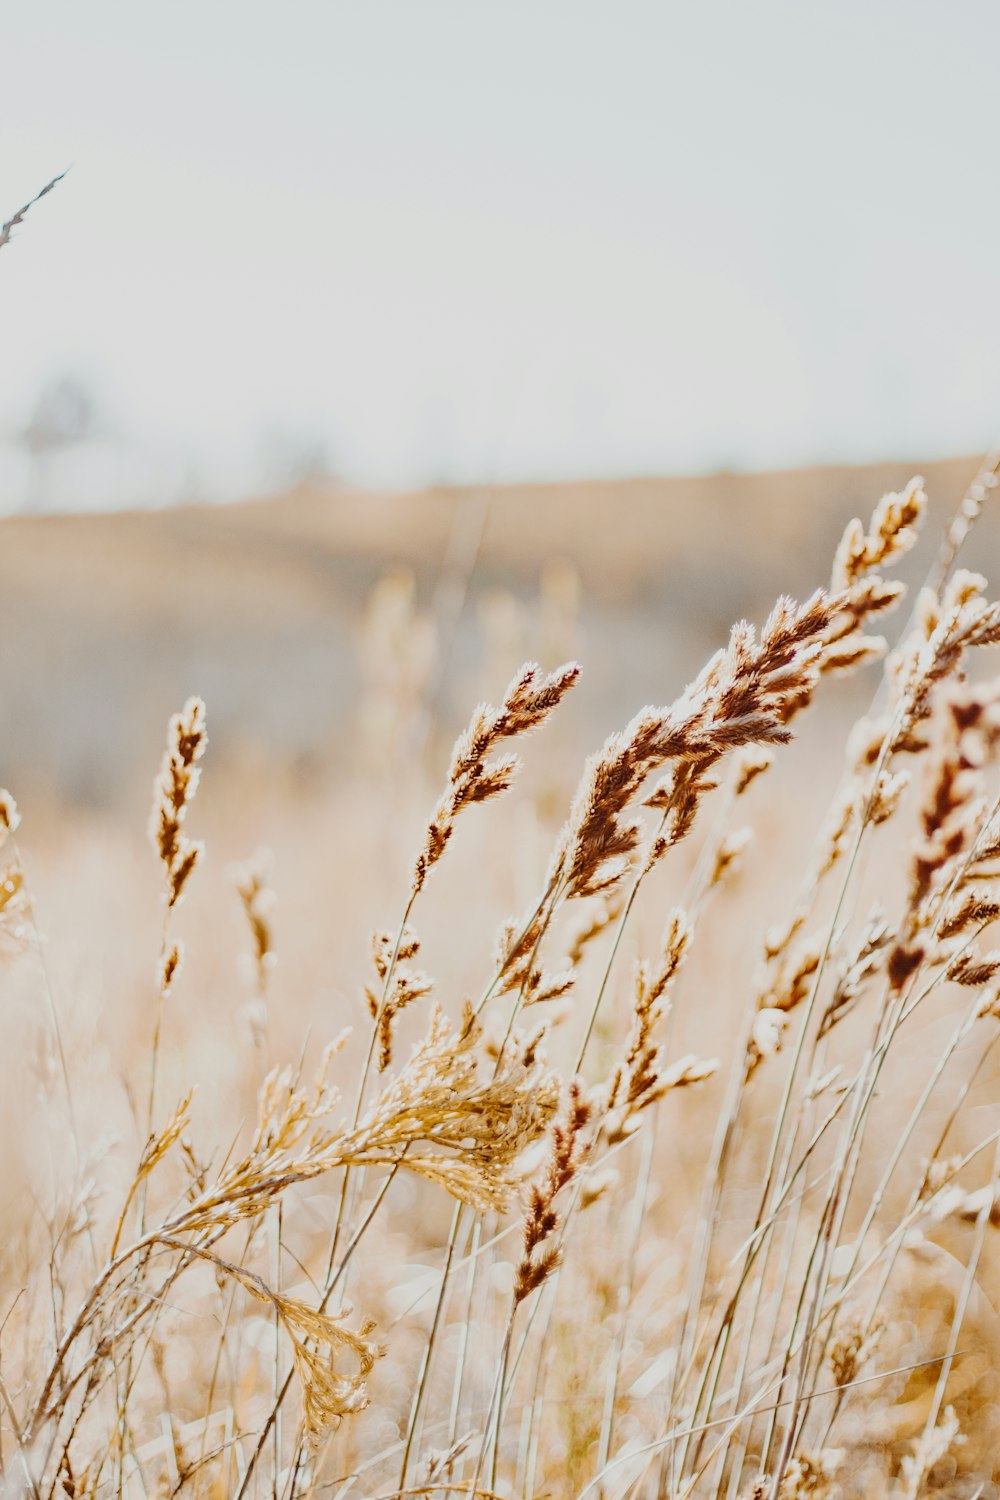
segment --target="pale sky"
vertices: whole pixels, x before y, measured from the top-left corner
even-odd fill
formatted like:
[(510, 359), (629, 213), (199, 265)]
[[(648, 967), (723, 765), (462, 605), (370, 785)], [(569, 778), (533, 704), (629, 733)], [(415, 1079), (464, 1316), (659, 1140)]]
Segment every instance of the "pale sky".
[(369, 485), (738, 468), (983, 450), (1000, 434), (1000, 130), (996, 87), (1000, 6), (956, 0), (715, 0), (356, 0), (174, 0), (171, 5), (38, 0), (5, 8), (0, 220), (67, 165), (72, 171), (0, 252), (0, 509), (19, 503), (30, 477), (15, 439), (47, 381), (69, 373), (95, 391), (101, 436), (53, 463), (48, 498), (75, 505), (235, 495), (277, 481), (288, 451), (321, 444), (338, 473)]

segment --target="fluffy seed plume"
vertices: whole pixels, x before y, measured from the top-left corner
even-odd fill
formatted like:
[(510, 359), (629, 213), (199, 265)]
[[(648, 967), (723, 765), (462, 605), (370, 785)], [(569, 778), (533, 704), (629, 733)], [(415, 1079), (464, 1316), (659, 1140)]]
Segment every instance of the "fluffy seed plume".
[(1000, 644), (1000, 603), (987, 601), (983, 596), (986, 581), (979, 575), (958, 569), (941, 597), (925, 591), (921, 598), (921, 621), (912, 638), (905, 642), (894, 660), (895, 691), (899, 705), (898, 720), (891, 746), (894, 753), (919, 753), (928, 748), (929, 741), (923, 729), (931, 717), (935, 692), (946, 679), (960, 678), (966, 653), (978, 648)]
[(835, 1480), (842, 1456), (837, 1450), (815, 1453), (797, 1452), (789, 1462), (782, 1477), (778, 1490), (779, 1500), (832, 1500), (840, 1493), (839, 1487), (835, 1487)]
[(931, 1219), (937, 1221), (953, 1219), (966, 1223), (975, 1223), (983, 1219), (993, 1228), (1000, 1226), (1000, 1184), (994, 1181), (981, 1188), (967, 1191), (957, 1184), (941, 1188), (931, 1202)]

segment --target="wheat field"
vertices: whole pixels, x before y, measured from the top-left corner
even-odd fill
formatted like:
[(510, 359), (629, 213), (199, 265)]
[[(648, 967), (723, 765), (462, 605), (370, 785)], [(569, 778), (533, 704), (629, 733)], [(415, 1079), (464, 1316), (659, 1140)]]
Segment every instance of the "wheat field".
[[(172, 704), (147, 833), (79, 812), (20, 818), (15, 784), (1, 796), (0, 1458), (5, 1496), (389, 1497), (419, 1495), (765, 1499), (1000, 1494), (999, 1068), (1000, 960), (989, 939), (1000, 910), (999, 607), (965, 552), (1000, 468), (989, 459), (939, 535), (927, 534), (924, 482), (916, 478), (847, 524), (833, 558), (812, 557), (814, 587), (733, 630), (672, 703), (640, 707), (583, 760), (574, 706), (589, 693), (586, 668), (556, 652), (573, 641), (573, 588), (550, 574), (542, 665), (509, 658), (516, 631), (506, 616), (478, 668), (485, 692), (443, 754), (429, 705), (436, 669), (455, 671), (421, 617), (405, 574), (386, 572), (369, 596), (358, 647), (366, 689), (352, 725), (358, 769), (342, 786), (292, 798), (277, 763), (213, 764), (211, 695)], [(927, 582), (907, 591), (893, 570), (906, 557)]]

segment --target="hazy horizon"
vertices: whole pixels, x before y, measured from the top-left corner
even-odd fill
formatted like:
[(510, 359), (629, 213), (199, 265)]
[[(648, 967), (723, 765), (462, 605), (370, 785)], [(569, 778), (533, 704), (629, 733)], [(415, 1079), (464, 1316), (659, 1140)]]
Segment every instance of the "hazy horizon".
[[(259, 4), (139, 10), (102, 0), (84, 13), (62, 0), (44, 0), (7, 21), (7, 102), (0, 217), (5, 219), (57, 171), (72, 168), (0, 253), (0, 299), (8, 352), (0, 373), (0, 509), (233, 498), (319, 469), (369, 487), (768, 468), (979, 452), (995, 442), (1000, 393), (992, 340), (1000, 294), (992, 257), (999, 223), (991, 68), (1000, 21), (993, 7), (847, 3), (831, 11), (770, 1), (760, 7), (590, 4), (302, 3), (290, 19)], [(87, 397), (80, 444), (37, 462), (30, 453), (60, 379)]]

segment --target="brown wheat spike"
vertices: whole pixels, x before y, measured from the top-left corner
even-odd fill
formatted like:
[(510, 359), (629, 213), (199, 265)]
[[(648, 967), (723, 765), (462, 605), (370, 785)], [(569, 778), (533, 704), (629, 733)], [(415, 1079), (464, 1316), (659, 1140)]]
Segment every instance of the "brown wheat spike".
[(738, 797), (744, 795), (757, 777), (769, 769), (774, 760), (774, 752), (762, 746), (750, 746), (740, 752), (736, 759), (733, 793)]
[(988, 984), (1000, 970), (1000, 954), (994, 953), (978, 955), (970, 951), (960, 955), (947, 966), (946, 977), (951, 981), (967, 987), (980, 988)]
[(842, 595), (844, 606), (829, 632), (821, 670), (826, 674), (855, 668), (885, 651), (885, 641), (862, 634), (868, 620), (893, 608), (906, 592), (901, 583), (887, 581), (874, 570), (894, 563), (914, 546), (927, 503), (920, 477), (912, 478), (902, 493), (887, 493), (877, 505), (867, 531), (857, 518), (847, 525), (836, 555), (831, 578), (831, 591)]
[(757, 994), (755, 1017), (746, 1049), (746, 1073), (748, 1078), (761, 1062), (779, 1050), (790, 1013), (806, 1001), (811, 991), (813, 977), (818, 970), (822, 955), (822, 942), (814, 935), (802, 940), (794, 950), (783, 949), (778, 957), (777, 971)]
[(509, 684), (499, 709), (483, 702), (476, 708), (469, 725), (454, 745), (447, 786), (428, 825), (424, 845), (416, 860), (412, 882), (412, 895), (420, 891), (429, 872), (442, 855), (452, 835), (457, 816), (469, 806), (492, 799), (508, 789), (520, 765), (516, 754), (493, 755), (499, 745), (541, 726), (578, 679), (580, 669), (578, 663), (569, 663), (546, 675), (535, 663), (526, 663)]
[[(930, 898), (932, 882), (939, 896), (981, 821), (982, 807), (973, 795), (979, 768), (996, 740), (996, 689), (949, 686), (948, 723), (924, 807), (924, 842), (915, 857), (909, 906), (887, 960), (890, 985), (899, 991), (927, 959), (927, 946), (920, 936), (938, 913)], [(941, 609), (927, 608), (915, 638), (894, 669), (901, 706), (890, 752), (924, 750), (928, 742), (920, 728), (933, 712), (934, 690), (960, 668), (965, 649), (1000, 639), (1000, 614), (982, 599), (982, 580), (972, 574), (956, 574)], [(867, 791), (857, 776), (845, 786), (822, 836), (813, 888), (843, 855), (860, 812), (873, 827), (893, 816), (907, 787), (907, 772), (889, 772), (885, 754), (889, 723), (861, 724), (848, 751), (859, 773), (872, 764), (879, 768)], [(779, 1049), (786, 1024), (780, 1015), (805, 998), (805, 989), (778, 976), (760, 989), (759, 1013), (747, 1051), (750, 1069)], [(787, 966), (787, 950), (809, 915), (806, 900), (783, 930), (768, 936), (765, 959)], [(836, 995), (820, 1025), (820, 1036), (843, 1010)]]
[(516, 919), (507, 918), (498, 930), (494, 943), (492, 958), (493, 969), (497, 977), (497, 993), (526, 992), (540, 980), (540, 972), (535, 965), (538, 946), (544, 930), (545, 916), (543, 909), (539, 906), (521, 926)]
[[(391, 988), (380, 1014), (376, 999), (372, 1017), (378, 1021), (378, 1070), (383, 1072), (391, 1065), (394, 1027), (397, 1016), (412, 1003), (430, 993), (433, 987), (431, 978), (423, 973), (397, 969), (394, 974)], [(369, 1002), (373, 998), (369, 990)]]
[(858, 937), (849, 958), (845, 961), (835, 982), (832, 996), (820, 1020), (819, 1037), (824, 1036), (849, 1014), (867, 986), (876, 975), (884, 962), (887, 947), (892, 937), (890, 928), (880, 908), (876, 908)]
[(392, 969), (390, 988), (381, 997), (370, 987), (366, 986), (365, 995), (370, 1013), (375, 1022), (379, 1071), (384, 1072), (391, 1064), (396, 1017), (413, 1002), (431, 992), (433, 984), (429, 976), (410, 967), (410, 962), (419, 952), (420, 940), (412, 928), (406, 925), (396, 946), (396, 963), (392, 966), (394, 943), (390, 934), (380, 930), (372, 934), (373, 961), (378, 979), (384, 984)]
[(1000, 904), (985, 892), (972, 890), (959, 894), (945, 912), (938, 926), (938, 936), (944, 939), (954, 938), (973, 928), (981, 929), (995, 921), (1000, 914)]
[(753, 831), (748, 826), (728, 831), (720, 840), (715, 849), (712, 870), (709, 883), (713, 887), (737, 872), (742, 861), (742, 857), (753, 837)]
[(569, 1085), (564, 1109), (552, 1125), (548, 1160), (543, 1178), (531, 1185), (522, 1226), (522, 1251), (515, 1275), (513, 1302), (514, 1309), (543, 1284), (559, 1264), (560, 1248), (555, 1239), (560, 1222), (556, 1201), (559, 1194), (577, 1175), (589, 1153), (591, 1143), (584, 1133), (593, 1113), (593, 1106), (580, 1080), (573, 1080)]
[(819, 673), (826, 634), (844, 600), (818, 592), (801, 607), (786, 599), (779, 600), (758, 638), (745, 621), (734, 627), (727, 650), (719, 652), (670, 709), (643, 709), (623, 732), (613, 735), (588, 764), (554, 860), (553, 877), (563, 882), (567, 896), (580, 897), (610, 890), (622, 879), (638, 846), (642, 821), (631, 811), (648, 776), (672, 762), (673, 776), (649, 801), (669, 822), (668, 843), (677, 844), (690, 830), (702, 796), (714, 786), (710, 772), (727, 752), (750, 745), (786, 743), (792, 735), (786, 724), (792, 702), (812, 690)]
[(581, 963), (590, 945), (620, 918), (625, 903), (620, 896), (611, 900), (597, 899), (591, 909), (583, 912), (571, 932), (567, 953), (568, 963), (574, 968)]
[(203, 844), (189, 840), (182, 831), (189, 805), (196, 792), (200, 775), (199, 763), (207, 744), (204, 704), (200, 698), (192, 697), (170, 722), (164, 759), (154, 786), (154, 799), (150, 835), (164, 868), (167, 906), (174, 907), (181, 898), (186, 883), (203, 854)]
[(860, 520), (856, 519), (848, 524), (836, 554), (831, 585), (835, 590), (850, 590), (874, 569), (894, 561), (913, 548), (917, 539), (917, 529), (926, 509), (927, 497), (923, 490), (923, 479), (918, 476), (912, 478), (901, 493), (887, 493), (876, 506), (867, 534)]
[(182, 965), (184, 952), (183, 945), (179, 942), (173, 942), (164, 952), (159, 963), (157, 976), (159, 990), (164, 999), (168, 997)]
[(276, 901), (275, 894), (269, 883), (271, 858), (267, 851), (259, 850), (253, 857), (234, 870), (234, 884), (246, 918), (252, 942), (252, 955), (258, 991), (263, 994), (266, 989), (268, 975), (275, 962), (273, 932), (271, 920)]
[(5, 835), (15, 832), (20, 823), (20, 816), (15, 799), (7, 789), (0, 788), (0, 827)]
[[(575, 968), (578, 961), (571, 952), (563, 966), (549, 971), (536, 961), (541, 938), (545, 930), (546, 916), (544, 908), (539, 907), (520, 928), (515, 920), (507, 919), (499, 930), (494, 944), (493, 963), (496, 977), (493, 992), (498, 995), (517, 992), (523, 1005), (529, 1006), (564, 998), (572, 991), (576, 982)], [(579, 954), (608, 924), (611, 918), (598, 917), (592, 923), (588, 917), (588, 926), (581, 939), (574, 939), (574, 948)]]
[(631, 1030), (624, 1058), (613, 1076), (608, 1095), (607, 1141), (612, 1145), (627, 1138), (637, 1129), (641, 1112), (672, 1088), (680, 1087), (711, 1075), (718, 1061), (702, 1061), (689, 1056), (669, 1068), (665, 1065), (656, 1033), (664, 1021), (668, 996), (693, 938), (693, 927), (683, 911), (676, 909), (670, 914), (661, 946), (660, 957), (655, 967), (641, 962), (636, 968)]
[(1000, 737), (1000, 693), (997, 683), (979, 688), (962, 683), (948, 691), (943, 705), (940, 742), (928, 776), (921, 809), (921, 836), (912, 859), (907, 906), (896, 942), (889, 955), (888, 970), (891, 986), (898, 991), (923, 961), (927, 951), (927, 937), (947, 887), (962, 858), (972, 849), (983, 811), (980, 796), (982, 769)]

